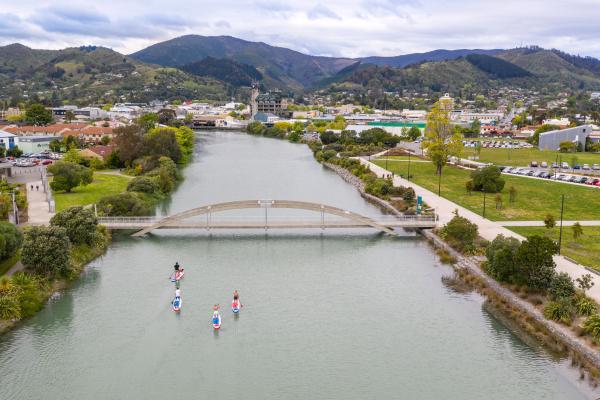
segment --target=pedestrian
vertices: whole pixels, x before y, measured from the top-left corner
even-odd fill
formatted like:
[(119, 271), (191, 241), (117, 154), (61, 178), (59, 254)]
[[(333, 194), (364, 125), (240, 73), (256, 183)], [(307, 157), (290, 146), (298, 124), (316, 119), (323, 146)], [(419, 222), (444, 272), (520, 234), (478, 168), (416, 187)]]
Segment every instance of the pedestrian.
[(31, 191), (33, 191), (33, 183), (31, 186)]
[(36, 191), (39, 191), (39, 187), (40, 186), (36, 185)]

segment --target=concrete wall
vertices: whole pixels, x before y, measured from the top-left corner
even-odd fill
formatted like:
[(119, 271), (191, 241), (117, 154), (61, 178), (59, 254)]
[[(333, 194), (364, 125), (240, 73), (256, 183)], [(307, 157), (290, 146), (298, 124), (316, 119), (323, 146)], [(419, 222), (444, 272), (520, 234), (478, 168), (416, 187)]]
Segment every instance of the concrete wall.
[(592, 131), (592, 127), (589, 125), (584, 125), (576, 127), (558, 130), (541, 133), (539, 139), (539, 150), (558, 150), (561, 142), (567, 141), (572, 142), (578, 141), (584, 148), (585, 146), (586, 139)]

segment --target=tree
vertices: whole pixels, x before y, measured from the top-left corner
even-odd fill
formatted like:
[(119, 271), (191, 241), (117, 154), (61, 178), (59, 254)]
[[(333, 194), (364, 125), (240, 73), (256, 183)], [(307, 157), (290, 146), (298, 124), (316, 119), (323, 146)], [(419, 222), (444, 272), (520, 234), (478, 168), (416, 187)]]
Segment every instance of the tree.
[(14, 225), (8, 222), (2, 221), (0, 223), (0, 260), (8, 259), (14, 255), (21, 246), (23, 241), (23, 236), (20, 230)]
[(518, 279), (517, 276), (518, 272), (517, 259), (516, 255), (521, 242), (515, 238), (498, 235), (490, 244), (486, 250), (487, 263), (485, 265), (486, 271), (495, 279), (502, 282), (513, 282)]
[[(152, 129), (144, 135), (143, 142), (143, 154), (156, 159), (165, 156), (170, 158), (177, 164), (182, 158), (182, 153), (175, 133), (176, 129), (172, 128), (158, 128), (156, 129)], [(190, 129), (186, 127), (185, 129)]]
[(450, 123), (448, 113), (445, 109), (441, 108), (438, 101), (427, 116), (427, 123), (425, 131), (425, 139), (422, 146), (427, 150), (427, 154), (434, 164), (436, 168), (436, 174), (441, 175), (442, 169), (446, 164), (450, 156), (459, 156), (462, 150), (462, 134), (458, 131), (454, 129)]
[(407, 136), (413, 141), (421, 137), (421, 131), (417, 126), (413, 126), (408, 130), (407, 135)]
[(68, 208), (56, 214), (51, 218), (50, 223), (51, 226), (58, 226), (64, 228), (67, 235), (71, 243), (76, 244), (86, 244), (90, 245), (93, 243), (96, 233), (98, 222), (96, 217), (92, 211), (81, 206), (77, 206)]
[(6, 155), (7, 157), (11, 157), (18, 158), (22, 156), (23, 152), (18, 146), (13, 146), (15, 147), (10, 148), (6, 151)]
[(111, 152), (106, 160), (106, 166), (109, 168), (119, 168), (124, 165), (123, 164), (120, 159), (118, 150), (113, 150)]
[(520, 246), (517, 253), (517, 258), (520, 269), (521, 281), (533, 289), (542, 291), (546, 290), (550, 287), (555, 271), (555, 264), (552, 256), (558, 253), (558, 245), (549, 238), (536, 235), (528, 237)]
[(81, 185), (84, 186), (92, 182), (93, 176), (93, 171), (81, 165), (64, 161), (58, 161), (49, 167), (48, 171), (53, 174), (54, 178), (50, 184), (51, 188), (56, 191), (63, 191), (70, 193), (73, 188)]
[(159, 191), (159, 187), (156, 181), (148, 177), (144, 176), (140, 176), (132, 179), (127, 186), (127, 191), (145, 193), (150, 194), (154, 194)]
[(180, 148), (182, 155), (181, 163), (187, 163), (193, 154), (194, 145), (195, 137), (194, 133), (188, 126), (182, 126), (176, 129), (175, 134), (176, 140)]
[(477, 119), (476, 119), (472, 121), (472, 122), (469, 129), (474, 136), (475, 137), (479, 136), (481, 129), (481, 122)]
[(319, 137), (322, 143), (325, 145), (334, 143), (338, 141), (338, 136), (334, 133), (330, 131), (327, 131), (320, 134)]
[(509, 189), (509, 203), (513, 204), (516, 201), (517, 191), (515, 187), (511, 185)]
[(457, 215), (450, 220), (441, 230), (441, 235), (451, 246), (464, 253), (467, 253), (473, 251), (475, 247), (475, 241), (478, 235), (478, 229), (477, 225), (472, 223), (467, 219)]
[(27, 267), (33, 269), (35, 272), (47, 274), (59, 274), (67, 272), (69, 265), (69, 255), (71, 244), (64, 228), (55, 226), (46, 227), (44, 226), (34, 226), (25, 231), (21, 259), (22, 263)]
[(473, 182), (474, 181), (470, 180), (466, 182), (465, 183), (465, 189), (470, 196), (474, 188)]
[(576, 151), (578, 146), (574, 143), (570, 141), (564, 141), (559, 143), (559, 151), (562, 153), (571, 153)]
[(101, 142), (100, 140), (101, 145), (105, 146), (109, 144), (111, 140), (111, 138), (109, 136), (105, 135), (103, 137), (102, 135)]
[(481, 191), (485, 191), (487, 193), (496, 193), (501, 192), (505, 184), (505, 182), (501, 175), (501, 172), (499, 168), (493, 165), (480, 169), (474, 170), (471, 174), (475, 190)]
[(259, 121), (255, 121), (248, 124), (246, 129), (247, 133), (254, 135), (261, 135), (263, 134), (265, 129), (264, 125), (260, 122)]
[(540, 134), (546, 132), (561, 129), (557, 126), (548, 124), (545, 124), (535, 130), (534, 133), (528, 140), (531, 144), (538, 145), (539, 143), (539, 138)]
[(98, 211), (101, 215), (108, 216), (148, 216), (153, 214), (153, 206), (147, 202), (138, 194), (134, 192), (125, 192), (120, 194), (105, 197), (101, 198), (97, 204)]
[(580, 289), (585, 293), (587, 290), (591, 289), (594, 285), (593, 279), (592, 275), (588, 274), (585, 274), (580, 277), (576, 279), (577, 284)]
[(74, 148), (70, 148), (64, 155), (62, 160), (66, 162), (74, 163), (76, 164), (80, 164), (82, 160), (81, 156), (79, 154), (78, 150)]
[(73, 149), (77, 149), (82, 147), (80, 142), (78, 138), (76, 136), (68, 135), (63, 138), (63, 144), (66, 150)]
[(141, 128), (141, 129), (145, 132), (155, 127), (159, 119), (158, 114), (154, 113), (147, 113), (138, 118), (137, 123)]
[(46, 108), (43, 104), (36, 103), (31, 105), (25, 112), (25, 120), (28, 124), (33, 125), (44, 125), (49, 124), (52, 120), (52, 112)]
[(577, 240), (583, 235), (583, 230), (582, 226), (579, 222), (575, 222), (572, 227), (573, 235), (573, 237), (576, 241)]
[(161, 109), (158, 113), (158, 122), (161, 124), (165, 125), (169, 125), (174, 121), (176, 120), (177, 116), (175, 110), (166, 108), (165, 109)]
[(502, 197), (500, 193), (497, 193), (495, 197), (495, 203), (496, 209), (502, 209), (503, 201)]
[(73, 111), (69, 110), (66, 110), (64, 118), (65, 122), (69, 123), (73, 121), (76, 117)]
[(61, 151), (62, 150), (62, 146), (60, 141), (57, 139), (53, 139), (49, 144), (49, 149), (52, 151), (57, 153)]
[(4, 147), (0, 146), (0, 158), (4, 158), (6, 154), (6, 149)]
[(547, 229), (551, 229), (555, 227), (556, 226), (556, 222), (554, 216), (551, 214), (547, 214), (544, 220), (544, 224)]
[(141, 127), (136, 125), (128, 125), (130, 126), (120, 127), (114, 130), (116, 147), (118, 148), (118, 158), (127, 166), (131, 166), (133, 161), (141, 155), (143, 150), (143, 133)]
[(574, 297), (576, 292), (574, 283), (570, 276), (564, 272), (560, 272), (562, 273), (555, 274), (553, 278), (550, 286), (548, 292), (552, 299), (555, 300), (562, 298), (570, 298)]

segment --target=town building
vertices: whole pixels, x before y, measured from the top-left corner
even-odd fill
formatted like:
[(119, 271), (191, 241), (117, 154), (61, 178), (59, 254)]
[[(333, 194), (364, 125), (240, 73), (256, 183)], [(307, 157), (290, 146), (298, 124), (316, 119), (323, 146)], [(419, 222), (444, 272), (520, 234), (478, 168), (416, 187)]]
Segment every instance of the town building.
[(18, 137), (14, 134), (10, 133), (5, 130), (0, 130), (0, 146), (4, 148), (5, 149), (11, 149), (18, 145)]
[(450, 112), (449, 117), (451, 121), (470, 123), (477, 120), (484, 124), (489, 124), (500, 121), (504, 117), (504, 113), (500, 111), (477, 112), (466, 110), (456, 110)]
[(253, 116), (257, 113), (273, 114), (283, 118), (288, 118), (292, 116), (292, 111), (287, 109), (289, 100), (283, 96), (281, 92), (270, 92), (268, 93), (258, 94), (254, 100), (252, 108)]
[(591, 125), (584, 125), (560, 130), (557, 130), (541, 133), (539, 137), (539, 150), (559, 150), (561, 142), (571, 142), (576, 143), (578, 147), (585, 148), (586, 142), (586, 138), (591, 134), (593, 129)]
[(110, 155), (116, 148), (113, 146), (105, 146), (100, 145), (91, 147), (79, 151), (79, 155), (83, 158), (90, 159), (94, 158), (102, 161), (106, 161)]
[(446, 93), (441, 97), (439, 99), (439, 105), (440, 109), (449, 112), (453, 110), (455, 102), (453, 98), (448, 94), (450, 93)]
[(50, 150), (50, 144), (53, 140), (57, 140), (57, 138), (53, 136), (23, 136), (18, 138), (18, 147), (25, 153), (39, 153), (45, 151)]

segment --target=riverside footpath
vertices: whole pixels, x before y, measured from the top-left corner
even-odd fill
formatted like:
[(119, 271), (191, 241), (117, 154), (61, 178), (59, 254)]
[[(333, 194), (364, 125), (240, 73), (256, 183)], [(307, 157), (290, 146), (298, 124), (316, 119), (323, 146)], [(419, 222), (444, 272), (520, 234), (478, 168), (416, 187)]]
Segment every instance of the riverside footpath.
[[(502, 222), (496, 222), (486, 219), (479, 215), (426, 189), (403, 178), (394, 175), (393, 182), (395, 186), (403, 186), (413, 188), (417, 196), (421, 196), (424, 202), (430, 207), (435, 209), (438, 216), (440, 226), (445, 224), (453, 218), (457, 209), (459, 214), (478, 226), (480, 236), (489, 241), (493, 240), (497, 235), (501, 234), (507, 237), (513, 237), (522, 241), (526, 238), (502, 226)], [(573, 262), (561, 256), (555, 256), (554, 260), (557, 266), (558, 271), (568, 273), (574, 280), (585, 274), (591, 274), (595, 285), (586, 293), (595, 300), (600, 303), (600, 276)], [(380, 177), (384, 177), (391, 174), (391, 172), (371, 162), (363, 157), (358, 158), (362, 164), (368, 166), (373, 173)]]

